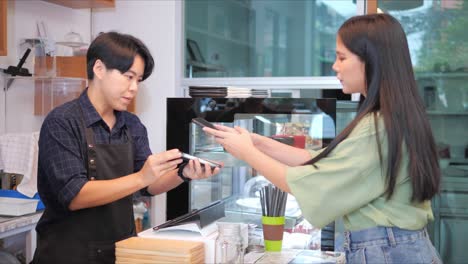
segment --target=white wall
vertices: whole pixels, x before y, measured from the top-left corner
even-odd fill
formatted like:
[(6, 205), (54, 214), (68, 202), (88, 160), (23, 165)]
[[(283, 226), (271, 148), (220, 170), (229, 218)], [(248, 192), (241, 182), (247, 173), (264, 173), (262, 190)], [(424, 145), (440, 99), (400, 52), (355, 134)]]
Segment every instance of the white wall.
[[(50, 38), (55, 41), (62, 41), (65, 35), (72, 30), (80, 34), (85, 42), (89, 43), (91, 26), (90, 21), (90, 9), (73, 9), (37, 0), (23, 0), (19, 1), (8, 1), (7, 22), (8, 38), (8, 56), (0, 56), (0, 68), (6, 68), (10, 65), (16, 66), (23, 53), (24, 48), (19, 47), (25, 38), (38, 38), (36, 22), (42, 21), (46, 24)], [(17, 94), (26, 95), (23, 91), (27, 91), (32, 99), (33, 94), (31, 94), (33, 87), (28, 87), (34, 82), (15, 82), (12, 88), (16, 90), (8, 93), (8, 102), (9, 112), (15, 113), (22, 116), (19, 123), (26, 124), (38, 124), (37, 120), (37, 116), (32, 115), (32, 111), (33, 103), (30, 104), (31, 109), (26, 109), (21, 105), (19, 100), (23, 100), (24, 97), (10, 95)], [(4, 132), (6, 123), (4, 110), (5, 98), (5, 94), (3, 91), (3, 84), (4, 78), (3, 73), (0, 76), (0, 82), (2, 89), (0, 89), (0, 133)], [(23, 67), (29, 68), (30, 73), (33, 69), (33, 53), (31, 53)]]
[[(155, 59), (155, 71), (151, 77), (142, 83), (138, 97), (136, 110), (148, 130), (151, 148), (153, 152), (159, 152), (165, 150), (166, 126), (166, 97), (181, 96), (180, 82), (182, 75), (181, 56), (183, 31), (182, 26), (182, 1), (165, 0), (151, 1), (135, 1), (117, 0), (115, 8), (103, 9), (72, 9), (36, 0), (8, 1), (8, 56), (0, 57), (0, 67), (5, 68), (10, 65), (16, 65), (22, 54), (18, 49), (21, 39), (37, 37), (36, 21), (42, 21), (46, 22), (50, 36), (56, 41), (63, 40), (64, 35), (72, 30), (81, 34), (85, 42), (89, 43), (98, 32), (113, 30), (134, 35), (142, 40), (149, 48)], [(153, 199), (153, 204), (157, 206), (157, 214), (154, 209), (151, 216), (153, 225), (165, 221), (165, 194)], [(4, 110), (4, 93), (0, 91), (0, 133), (4, 132), (5, 119)], [(18, 96), (9, 96), (8, 101), (18, 106), (13, 100), (19, 100)], [(13, 109), (13, 111), (25, 111), (29, 113), (30, 109)], [(22, 123), (34, 123), (30, 120), (22, 120)], [(30, 57), (25, 66), (31, 66)], [(0, 73), (0, 83), (3, 83), (3, 77)]]
[[(140, 39), (147, 45), (155, 60), (155, 69), (152, 75), (142, 83), (136, 101), (136, 112), (147, 128), (149, 136), (151, 150), (155, 153), (166, 150), (166, 97), (181, 96), (180, 81), (182, 75), (181, 52), (181, 46), (183, 34), (182, 25), (182, 1), (165, 0), (151, 1), (133, 1), (117, 0), (115, 8), (94, 10), (92, 14), (93, 36), (101, 32), (113, 30), (123, 33), (131, 34)], [(166, 203), (166, 196), (164, 194), (153, 198), (151, 215), (152, 225), (156, 225), (165, 221)]]
[[(11, 65), (16, 66), (23, 53), (20, 44), (24, 38), (34, 38), (38, 37), (36, 25), (36, 21), (43, 21), (47, 25), (49, 36), (55, 41), (61, 41), (67, 32), (73, 30), (78, 33), (83, 37), (83, 41), (89, 43), (91, 26), (90, 21), (90, 9), (76, 10), (37, 0), (16, 0), (14, 1), (8, 1), (7, 20), (7, 46), (8, 56), (0, 56), (0, 68), (6, 68)], [(33, 116), (33, 81), (22, 80), (13, 82), (11, 89), (8, 93), (8, 109), (10, 118), (9, 121), (9, 131), (12, 129), (18, 132), (28, 132), (32, 129), (37, 130), (40, 126), (43, 117)], [(4, 133), (6, 124), (5, 115), (5, 94), (3, 90), (3, 86), (4, 80), (3, 71), (0, 71), (0, 133)], [(8, 250), (16, 251), (18, 246), (24, 250), (24, 242), (25, 236), (19, 235), (7, 238), (4, 242), (4, 247)], [(31, 72), (33, 53), (31, 53), (23, 67), (27, 68)], [(31, 261), (31, 255), (26, 255), (26, 262)], [(35, 241), (28, 241), (31, 243), (35, 245)], [(35, 234), (31, 237), (35, 238)]]

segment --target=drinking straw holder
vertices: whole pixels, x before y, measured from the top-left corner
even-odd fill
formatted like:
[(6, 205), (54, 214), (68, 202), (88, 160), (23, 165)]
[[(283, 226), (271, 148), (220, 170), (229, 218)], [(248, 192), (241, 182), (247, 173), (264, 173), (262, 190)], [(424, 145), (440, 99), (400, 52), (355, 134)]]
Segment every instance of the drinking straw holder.
[(281, 251), (282, 247), (283, 234), (285, 221), (285, 212), (287, 197), (287, 193), (282, 191), (278, 188), (271, 185), (268, 185), (263, 187), (260, 191), (260, 196), (262, 211), (262, 220), (264, 240), (265, 247), (265, 251)]
[(285, 216), (278, 217), (274, 217), (262, 216), (262, 220), (263, 230), (264, 239), (265, 251), (281, 251), (282, 247), (283, 234), (285, 221)]

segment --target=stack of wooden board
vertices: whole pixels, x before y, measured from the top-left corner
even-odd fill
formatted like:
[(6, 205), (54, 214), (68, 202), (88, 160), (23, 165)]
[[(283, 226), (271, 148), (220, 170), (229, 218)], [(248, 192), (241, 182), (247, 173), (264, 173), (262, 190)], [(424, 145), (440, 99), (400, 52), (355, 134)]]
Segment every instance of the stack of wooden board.
[(116, 264), (127, 264), (150, 263), (204, 263), (205, 258), (204, 253), (204, 243), (199, 241), (185, 241), (177, 240), (159, 239), (136, 237), (132, 237), (116, 243)]

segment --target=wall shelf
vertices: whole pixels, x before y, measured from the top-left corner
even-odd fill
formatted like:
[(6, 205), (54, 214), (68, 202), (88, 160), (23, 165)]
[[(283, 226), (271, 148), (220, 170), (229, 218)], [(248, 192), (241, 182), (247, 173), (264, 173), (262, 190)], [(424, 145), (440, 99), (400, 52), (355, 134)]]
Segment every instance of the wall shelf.
[(115, 0), (41, 0), (44, 1), (49, 2), (55, 4), (75, 9), (94, 8), (111, 8), (115, 7)]

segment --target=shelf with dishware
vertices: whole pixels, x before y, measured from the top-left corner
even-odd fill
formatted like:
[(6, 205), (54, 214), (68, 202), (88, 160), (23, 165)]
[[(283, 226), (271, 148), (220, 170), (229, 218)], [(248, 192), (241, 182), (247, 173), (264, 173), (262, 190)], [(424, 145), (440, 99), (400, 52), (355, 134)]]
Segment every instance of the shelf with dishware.
[(435, 110), (428, 110), (426, 111), (428, 115), (432, 115), (436, 116), (440, 115), (441, 116), (464, 116), (464, 115), (468, 116), (468, 108), (467, 111), (453, 111)]
[(224, 42), (228, 44), (231, 44), (239, 46), (243, 46), (251, 48), (253, 48), (253, 44), (250, 43), (246, 40), (238, 38), (234, 38), (223, 33), (218, 33), (204, 29), (199, 28), (192, 26), (187, 26), (187, 30), (193, 33), (196, 33), (204, 36), (208, 38), (212, 38), (216, 40)]
[(415, 73), (416, 77), (417, 80), (424, 79), (435, 79), (433, 80), (440, 79), (468, 79), (468, 72), (462, 71), (458, 72), (427, 72)]
[(441, 171), (444, 176), (457, 177), (464, 177), (468, 176), (468, 159), (464, 159), (460, 158), (458, 159), (442, 159), (438, 162), (440, 162)]

